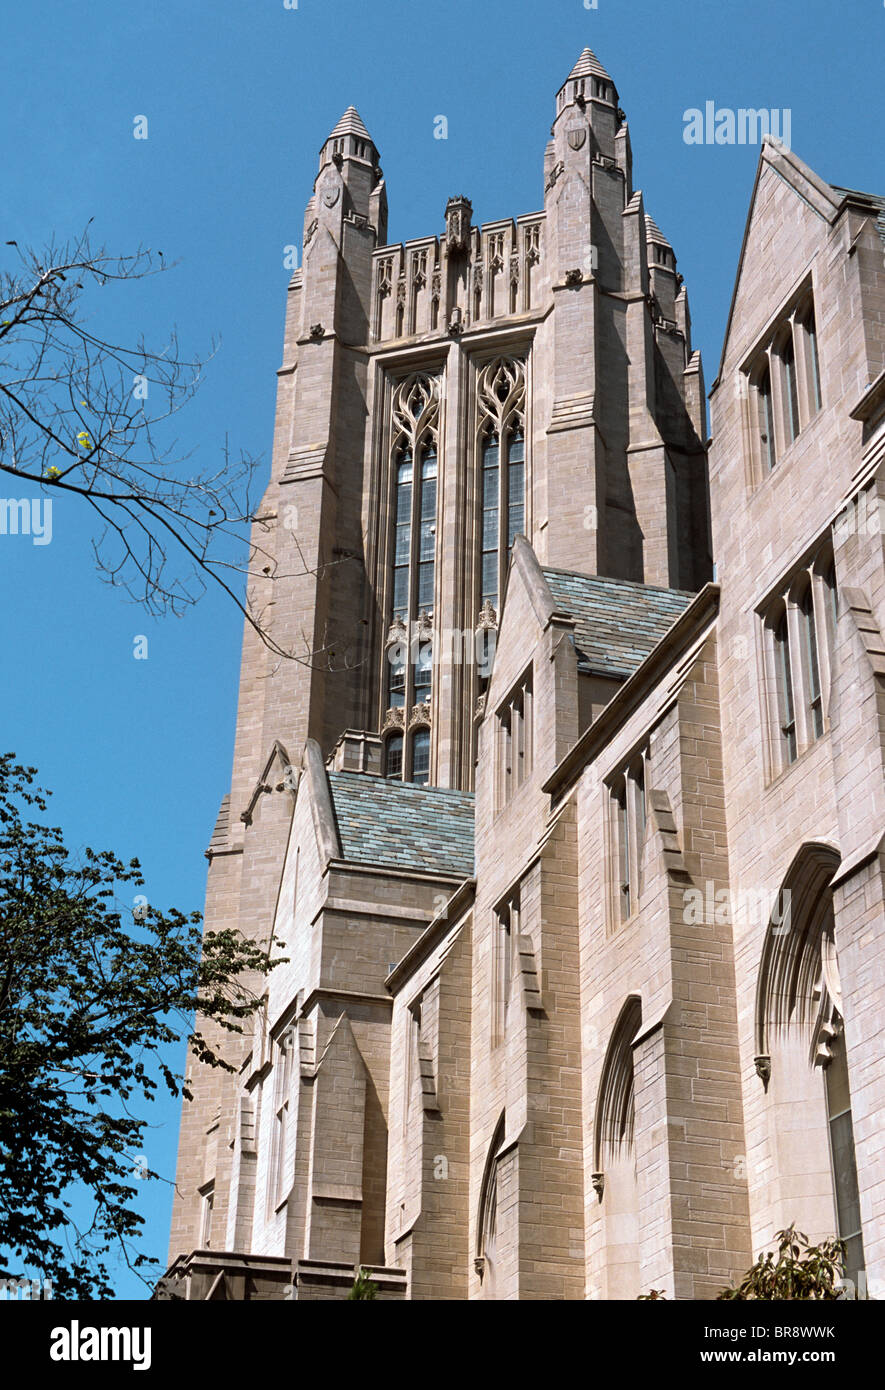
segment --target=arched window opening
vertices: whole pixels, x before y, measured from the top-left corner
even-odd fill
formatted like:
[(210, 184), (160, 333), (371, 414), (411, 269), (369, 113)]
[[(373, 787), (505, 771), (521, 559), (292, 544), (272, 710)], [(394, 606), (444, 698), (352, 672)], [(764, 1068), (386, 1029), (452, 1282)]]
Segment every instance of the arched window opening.
[(411, 551), (413, 469), (411, 446), (404, 444), (398, 455), (396, 475), (396, 508), (393, 587), (393, 617), (405, 620), (409, 605), (409, 578)]
[(792, 443), (799, 434), (800, 424), (798, 385), (796, 371), (795, 348), (791, 330), (781, 349), (780, 353), (784, 376), (785, 422), (788, 443)]
[(401, 780), (403, 771), (403, 734), (393, 734), (385, 741), (385, 777), (392, 779)]
[(766, 365), (760, 374), (757, 385), (759, 416), (759, 428), (763, 463), (769, 473), (777, 463), (771, 377), (770, 368)]
[(498, 533), (499, 473), (500, 451), (498, 437), (494, 431), (490, 431), (485, 438), (482, 451), (482, 521), (481, 604), (489, 602), (495, 609), (498, 605)]
[(797, 740), (790, 646), (787, 612), (784, 610), (774, 630), (774, 641), (779, 717), (779, 728), (783, 757), (787, 764), (794, 762), (797, 756)]
[(810, 378), (810, 394), (815, 412), (822, 408), (822, 397), (815, 311), (813, 302), (811, 301), (800, 321), (806, 340), (806, 353), (809, 364)]
[(805, 587), (798, 605), (801, 618), (805, 687), (809, 727), (814, 738), (819, 738), (824, 732), (824, 722), (821, 681), (812, 588), (809, 582)]
[(430, 764), (430, 730), (425, 728), (416, 730), (412, 738), (412, 767), (410, 780), (417, 785), (425, 785), (429, 782)]
[[(806, 1193), (803, 1210), (783, 1212), (784, 1223), (794, 1219), (802, 1229), (815, 1230), (821, 1238), (835, 1233), (845, 1244), (845, 1272), (856, 1284), (865, 1267), (842, 997), (836, 948), (833, 897), (829, 884), (839, 864), (839, 856), (825, 845), (809, 844), (800, 851), (785, 878), (768, 928), (760, 966), (756, 1015), (757, 1071), (765, 1083), (770, 1111), (770, 1142), (777, 1153), (779, 1174), (786, 1190), (799, 1178)], [(816, 1195), (823, 1192), (828, 1177), (832, 1194), (830, 1201)]]
[(605, 1249), (604, 1277), (606, 1298), (636, 1298), (639, 1292), (639, 1215), (635, 1149), (635, 1096), (633, 1044), (643, 1020), (639, 996), (631, 996), (624, 1005), (612, 1033), (602, 1070), (594, 1123), (594, 1154), (595, 1170), (592, 1180), (601, 1204)]
[(505, 1126), (505, 1116), (502, 1112), (489, 1148), (481, 1187), (478, 1217), (475, 1266), (481, 1280), (481, 1292), (484, 1299), (494, 1300), (497, 1296), (499, 1212), (498, 1155), (504, 1140)]
[(479, 493), (481, 498), (479, 608), (488, 603), (497, 610), (515, 535), (527, 532), (527, 498), (529, 494), (527, 477), (525, 404), (526, 392), (525, 363), (519, 358), (498, 358), (486, 364), (479, 373), (477, 383), (479, 414), (478, 450), (480, 469)]
[[(419, 372), (400, 381), (393, 391), (391, 467), (394, 493), (390, 554), (392, 559), (389, 610), (390, 625), (385, 652), (387, 669), (383, 688), (387, 708), (412, 712), (397, 722), (407, 729), (412, 722), (429, 722), (432, 691), (432, 621), (435, 595), (440, 407), (440, 378)], [(424, 739), (406, 746), (398, 759), (399, 777), (419, 781), (429, 767), (429, 729), (425, 730), (428, 756), (424, 757)]]

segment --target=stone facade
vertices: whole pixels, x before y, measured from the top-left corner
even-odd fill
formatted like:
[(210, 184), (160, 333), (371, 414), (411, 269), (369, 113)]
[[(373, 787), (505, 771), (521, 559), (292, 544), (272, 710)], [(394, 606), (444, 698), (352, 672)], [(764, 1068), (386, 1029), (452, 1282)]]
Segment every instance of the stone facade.
[(885, 570), (879, 521), (885, 474), (885, 200), (827, 184), (773, 140), (763, 144), (713, 403), (709, 470), (702, 370), (675, 255), (633, 187), (629, 132), (612, 78), (586, 49), (557, 95), (542, 211), (474, 228), (469, 199), (450, 198), (441, 234), (386, 246), (386, 193), (377, 148), (352, 107), (326, 141), (304, 224), (304, 264), (289, 285), (271, 481), (255, 524), (255, 541), (272, 559), (253, 597), (267, 603), (270, 646), (246, 627), (232, 784), (208, 849), (207, 928), (234, 925), (282, 955), (251, 1035), (230, 1052), (234, 1075), (194, 1067), (183, 1115), (170, 1258), (160, 1297), (341, 1299), (362, 1264), (385, 1299), (623, 1299), (654, 1288), (680, 1299), (713, 1298), (791, 1220), (813, 1237), (843, 1236), (855, 1286), (885, 1281), (885, 982), (885, 782)]

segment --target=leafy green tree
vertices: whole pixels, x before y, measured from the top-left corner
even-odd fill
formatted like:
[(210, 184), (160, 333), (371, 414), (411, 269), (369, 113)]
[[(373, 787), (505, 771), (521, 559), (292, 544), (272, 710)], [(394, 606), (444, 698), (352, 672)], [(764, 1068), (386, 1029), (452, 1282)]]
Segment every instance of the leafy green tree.
[(778, 1245), (777, 1255), (772, 1250), (761, 1255), (739, 1284), (722, 1291), (718, 1296), (719, 1300), (836, 1300), (844, 1296), (842, 1277), (844, 1254), (842, 1242), (836, 1239), (826, 1240), (817, 1245), (810, 1245), (808, 1237), (791, 1226), (775, 1234)]
[(146, 1106), (163, 1083), (173, 1096), (189, 1093), (166, 1059), (185, 1033), (196, 1056), (207, 1065), (234, 1070), (216, 1051), (216, 1039), (238, 1032), (260, 1003), (247, 981), (269, 968), (264, 950), (230, 930), (201, 935), (199, 913), (161, 912), (139, 894), (135, 906), (123, 907), (116, 894), (145, 886), (137, 859), (125, 864), (111, 851), (69, 852), (60, 829), (31, 818), (46, 811), (46, 795), (35, 783), (36, 769), (19, 765), (12, 754), (0, 755), (0, 1244), (7, 1267), (26, 1267), (51, 1280), (55, 1297), (93, 1299), (111, 1295), (107, 1256), (121, 1252), (132, 1268), (149, 1274), (153, 1262), (136, 1248), (143, 1218), (133, 1207), (138, 1179), (157, 1177), (140, 1157), (147, 1125)]
[(377, 1296), (377, 1285), (372, 1281), (368, 1271), (362, 1265), (358, 1271), (353, 1284), (347, 1296), (347, 1301), (375, 1300)]

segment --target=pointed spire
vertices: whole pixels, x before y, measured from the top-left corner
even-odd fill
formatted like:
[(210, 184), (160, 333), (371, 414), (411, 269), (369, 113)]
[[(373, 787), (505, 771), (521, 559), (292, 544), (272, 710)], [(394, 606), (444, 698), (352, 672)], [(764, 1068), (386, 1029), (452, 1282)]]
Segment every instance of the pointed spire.
[(654, 219), (647, 212), (645, 215), (646, 235), (647, 241), (659, 244), (671, 250), (673, 249), (671, 244), (661, 231)]
[(588, 76), (596, 76), (611, 82), (613, 80), (590, 48), (585, 47), (565, 82)]
[(600, 103), (617, 109), (618, 94), (613, 80), (591, 49), (587, 47), (583, 51), (556, 95), (556, 110), (558, 116), (567, 106), (576, 105), (583, 111), (590, 102)]
[(351, 105), (345, 111), (335, 127), (327, 138), (332, 139), (348, 135), (352, 135), (369, 141), (374, 145), (371, 137), (355, 107)]

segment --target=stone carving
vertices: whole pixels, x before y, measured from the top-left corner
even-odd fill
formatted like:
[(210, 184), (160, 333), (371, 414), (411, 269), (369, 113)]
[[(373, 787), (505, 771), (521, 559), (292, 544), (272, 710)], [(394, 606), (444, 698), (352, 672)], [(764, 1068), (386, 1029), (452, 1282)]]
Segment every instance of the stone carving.
[(531, 267), (540, 261), (540, 226), (536, 224), (525, 228), (524, 239), (524, 250), (526, 265)]
[(426, 249), (412, 253), (412, 281), (414, 289), (422, 289), (426, 283), (427, 255)]
[(321, 322), (311, 325), (309, 332), (311, 339), (315, 341), (322, 340), (325, 334), (324, 326)]
[(516, 358), (498, 357), (485, 365), (479, 373), (477, 388), (477, 394), (480, 405), (486, 415), (493, 423), (500, 437), (512, 415), (521, 411), (525, 396), (525, 370), (523, 361)]
[(388, 649), (396, 645), (404, 645), (407, 640), (407, 630), (402, 618), (397, 616), (393, 621), (388, 632), (384, 648)]
[(409, 730), (419, 727), (426, 727), (430, 725), (430, 704), (427, 702), (421, 702), (413, 707), (409, 719)]
[(567, 140), (569, 145), (572, 150), (577, 151), (581, 149), (585, 143), (587, 136), (587, 127), (583, 125), (573, 127), (567, 131)]
[(393, 278), (393, 258), (387, 257), (380, 262), (378, 287), (379, 293), (382, 297), (386, 297), (391, 293)]
[(754, 1063), (757, 1075), (760, 1077), (766, 1090), (767, 1090), (771, 1075), (771, 1058), (767, 1055), (759, 1055), (754, 1058)]
[(483, 604), (479, 613), (476, 631), (477, 633), (488, 630), (497, 630), (498, 622), (496, 611), (488, 598)]
[(583, 271), (579, 268), (573, 268), (566, 271), (564, 279), (564, 282), (567, 287), (577, 287), (583, 284)]
[(420, 372), (409, 375), (397, 384), (394, 394), (392, 411), (393, 419), (393, 443), (395, 449), (402, 442), (408, 442), (414, 448), (426, 429), (435, 425), (439, 410), (439, 378)]
[(599, 1201), (601, 1204), (604, 1193), (605, 1177), (603, 1172), (595, 1172), (591, 1174), (591, 1186), (596, 1193)]
[(400, 707), (392, 707), (387, 710), (385, 716), (381, 731), (382, 734), (392, 729), (403, 729), (404, 725), (404, 710)]
[(450, 254), (461, 254), (468, 250), (471, 226), (472, 205), (469, 199), (460, 195), (449, 199), (446, 208), (446, 245)]

